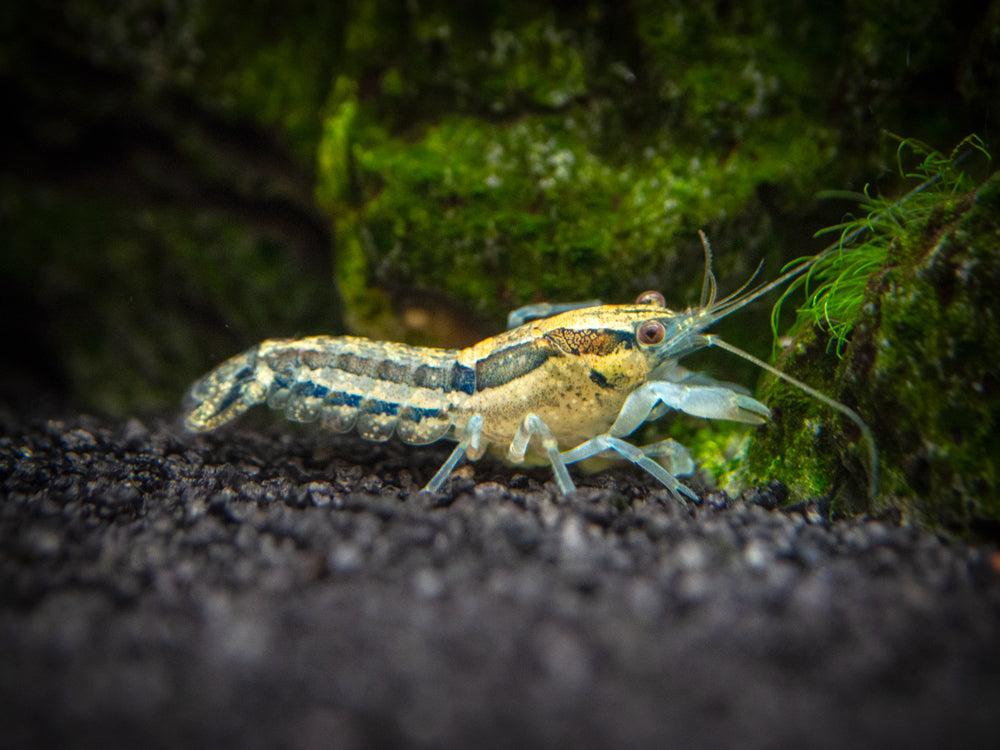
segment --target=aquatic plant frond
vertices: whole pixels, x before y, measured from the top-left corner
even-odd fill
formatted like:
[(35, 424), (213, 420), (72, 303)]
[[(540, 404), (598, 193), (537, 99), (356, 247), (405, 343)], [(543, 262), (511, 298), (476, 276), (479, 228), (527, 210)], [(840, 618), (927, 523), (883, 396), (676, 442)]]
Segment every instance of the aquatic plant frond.
[[(811, 263), (806, 272), (793, 279), (772, 308), (771, 319), (772, 332), (777, 343), (781, 311), (785, 302), (802, 289), (806, 299), (797, 309), (797, 324), (808, 322), (822, 324), (830, 333), (830, 346), (835, 345), (839, 357), (842, 353), (861, 307), (870, 276), (884, 266), (889, 249), (913, 224), (927, 221), (943, 202), (975, 189), (974, 181), (958, 167), (970, 156), (977, 153), (991, 161), (991, 156), (983, 140), (974, 134), (964, 139), (946, 156), (918, 140), (893, 137), (899, 141), (896, 151), (898, 171), (904, 180), (922, 180), (901, 199), (895, 200), (876, 195), (870, 183), (859, 193), (825, 191), (823, 197), (850, 197), (858, 202), (858, 215), (848, 215), (842, 222), (819, 230), (814, 236), (840, 235), (835, 241), (813, 258), (800, 258), (786, 265), (783, 271)], [(913, 167), (905, 166), (912, 158), (914, 154), (920, 161)]]

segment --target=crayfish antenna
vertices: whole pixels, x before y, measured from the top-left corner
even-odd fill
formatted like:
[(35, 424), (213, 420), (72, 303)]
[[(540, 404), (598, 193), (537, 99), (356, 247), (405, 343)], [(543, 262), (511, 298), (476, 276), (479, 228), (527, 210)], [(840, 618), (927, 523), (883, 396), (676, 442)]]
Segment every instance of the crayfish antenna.
[(784, 372), (749, 353), (710, 334), (701, 336), (707, 346), (715, 346), (734, 354), (754, 364), (777, 377), (790, 383), (821, 402), (849, 418), (859, 429), (869, 448), (869, 499), (873, 504), (877, 497), (879, 484), (879, 465), (878, 450), (873, 436), (869, 427), (856, 412), (846, 405), (827, 396), (800, 380)]
[(705, 308), (714, 304), (717, 296), (717, 282), (712, 269), (712, 262), (713, 258), (710, 244), (705, 232), (699, 229), (698, 233), (703, 246), (705, 261), (705, 268), (700, 303), (700, 308)]

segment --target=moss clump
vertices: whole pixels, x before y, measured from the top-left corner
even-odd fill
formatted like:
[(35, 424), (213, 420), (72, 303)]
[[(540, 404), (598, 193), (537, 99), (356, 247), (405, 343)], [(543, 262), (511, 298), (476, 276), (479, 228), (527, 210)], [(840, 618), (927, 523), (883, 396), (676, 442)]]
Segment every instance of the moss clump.
[[(825, 495), (833, 488), (838, 492), (845, 457), (841, 446), (846, 442), (843, 433), (845, 419), (797, 388), (772, 376), (764, 378), (759, 396), (772, 410), (771, 420), (753, 432), (739, 475), (743, 484), (757, 484), (777, 478), (789, 486), (791, 502)], [(777, 361), (776, 366), (784, 372), (808, 383), (821, 392), (831, 394), (836, 392), (838, 363), (828, 350), (827, 341), (818, 328), (809, 326), (801, 329), (793, 343)], [(863, 484), (866, 470), (854, 460), (850, 463), (857, 471), (860, 484), (850, 488), (853, 502), (860, 502), (867, 488)]]
[[(442, 292), (498, 325), (510, 309), (539, 299), (564, 300), (596, 297), (623, 302), (646, 288), (662, 288), (681, 307), (701, 281), (696, 230), (702, 226), (718, 226), (743, 215), (754, 201), (755, 186), (774, 177), (775, 162), (755, 150), (722, 157), (709, 152), (701, 158), (653, 146), (636, 162), (617, 164), (595, 149), (585, 107), (560, 115), (537, 115), (500, 123), (454, 115), (410, 133), (393, 135), (373, 124), (362, 103), (348, 94), (329, 115), (318, 159), (322, 168), (319, 195), (338, 227), (340, 280), (354, 327), (372, 334), (387, 334), (363, 319), (373, 308), (365, 298), (385, 292), (394, 297), (416, 290)], [(718, 268), (726, 279), (747, 278), (764, 251), (760, 247), (768, 226), (757, 218), (741, 221), (743, 231), (720, 245)], [(785, 154), (813, 167), (824, 162), (822, 139), (808, 132), (789, 141)]]
[(863, 405), (881, 440), (886, 478), (882, 503), (929, 521), (950, 526), (963, 526), (977, 520), (1000, 521), (1000, 483), (998, 477), (1000, 454), (1000, 377), (995, 364), (1000, 342), (1000, 323), (996, 316), (996, 291), (1000, 286), (1000, 178), (994, 177), (977, 192), (967, 211), (951, 225), (926, 236), (923, 252), (908, 265), (892, 270), (882, 279), (879, 298), (872, 312), (873, 325), (861, 345), (875, 354), (868, 376), (871, 386)]
[[(796, 326), (819, 325), (828, 331), (839, 355), (845, 345), (861, 310), (870, 276), (881, 269), (894, 245), (912, 244), (915, 228), (940, 223), (942, 216), (954, 215), (976, 183), (960, 165), (973, 155), (984, 156), (987, 162), (992, 158), (979, 136), (971, 135), (961, 141), (947, 156), (914, 139), (898, 139), (897, 158), (902, 176), (921, 183), (899, 201), (869, 194), (869, 185), (858, 199), (864, 215), (819, 231), (816, 236), (839, 236), (838, 241), (817, 257), (806, 273), (791, 282), (772, 310), (772, 330), (776, 340), (783, 303), (803, 288), (807, 294), (805, 302), (798, 308)], [(903, 167), (904, 159), (912, 153), (920, 158), (919, 164), (910, 171)]]
[[(936, 209), (912, 224), (893, 242), (883, 272), (873, 277), (852, 338), (841, 360), (826, 350), (828, 335), (815, 325), (804, 326), (794, 352), (781, 366), (811, 382), (826, 381), (830, 393), (857, 410), (873, 430), (880, 449), (882, 488), (874, 507), (865, 500), (863, 451), (856, 430), (837, 415), (806, 403), (800, 411), (778, 397), (785, 388), (771, 384), (767, 398), (775, 412), (775, 422), (759, 430), (747, 458), (751, 476), (785, 478), (803, 494), (810, 494), (803, 484), (832, 489), (841, 510), (893, 511), (912, 521), (950, 528), (967, 528), (978, 520), (1000, 521), (1000, 488), (996, 479), (1000, 452), (1000, 387), (994, 355), (1000, 345), (1000, 325), (996, 318), (996, 289), (1000, 287), (1000, 177), (994, 176), (973, 195), (941, 197)], [(803, 457), (822, 456), (816, 472), (802, 477)]]

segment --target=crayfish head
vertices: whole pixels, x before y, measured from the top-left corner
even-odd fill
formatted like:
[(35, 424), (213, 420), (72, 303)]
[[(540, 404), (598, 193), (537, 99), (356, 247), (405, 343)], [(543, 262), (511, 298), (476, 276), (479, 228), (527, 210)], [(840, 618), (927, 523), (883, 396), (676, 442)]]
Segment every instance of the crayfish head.
[(645, 381), (651, 371), (663, 364), (705, 346), (698, 333), (709, 321), (703, 319), (702, 308), (678, 312), (665, 307), (663, 296), (654, 291), (641, 294), (636, 303), (629, 305), (597, 305), (568, 311), (536, 323), (530, 334), (561, 355), (575, 358), (588, 368), (596, 382), (612, 384), (616, 389), (630, 390)]
[(669, 361), (674, 361), (706, 345), (699, 333), (713, 321), (710, 308), (698, 307), (678, 312), (666, 308), (663, 297), (659, 292), (650, 291), (640, 294), (634, 307), (630, 308), (630, 313), (634, 318), (634, 332), (635, 344), (648, 360), (651, 370)]

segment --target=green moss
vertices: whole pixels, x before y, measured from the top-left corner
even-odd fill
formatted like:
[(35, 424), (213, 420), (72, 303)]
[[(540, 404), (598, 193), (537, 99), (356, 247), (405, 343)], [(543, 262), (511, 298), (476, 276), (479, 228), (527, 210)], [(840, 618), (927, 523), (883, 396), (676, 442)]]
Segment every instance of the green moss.
[[(771, 323), (776, 341), (783, 303), (804, 288), (807, 294), (805, 302), (798, 308), (796, 326), (821, 326), (830, 333), (839, 355), (846, 343), (862, 306), (870, 276), (882, 268), (894, 246), (898, 262), (907, 262), (929, 229), (951, 221), (964, 207), (965, 196), (974, 186), (974, 179), (959, 166), (971, 155), (983, 156), (988, 163), (991, 157), (980, 137), (973, 135), (965, 138), (946, 156), (918, 141), (898, 139), (897, 159), (901, 176), (920, 183), (899, 201), (869, 194), (869, 185), (859, 197), (859, 205), (864, 215), (819, 231), (816, 236), (839, 236), (837, 242), (819, 255), (806, 273), (791, 282), (772, 310)], [(904, 168), (904, 159), (914, 153), (920, 160), (915, 169)]]
[(995, 308), (995, 291), (1000, 281), (1000, 181), (995, 177), (979, 191), (966, 214), (942, 235), (929, 237), (922, 254), (911, 266), (887, 275), (878, 307), (881, 322), (871, 341), (875, 349), (870, 410), (881, 419), (881, 433), (887, 436), (883, 462), (888, 468), (885, 501), (912, 512), (918, 518), (950, 526), (967, 524), (975, 519), (1000, 520), (1000, 487), (997, 480), (1000, 412), (994, 352), (1000, 344), (1000, 326), (991, 311)]
[[(472, 15), (432, 6), (413, 14), (370, 2), (351, 16), (345, 33), (351, 64), (344, 67), (327, 104), (318, 158), (320, 200), (345, 240), (338, 253), (362, 251), (367, 269), (363, 289), (344, 289), (351, 321), (371, 333), (392, 322), (365, 321), (363, 310), (383, 310), (364, 296), (399, 298), (401, 292), (432, 292), (457, 301), (497, 328), (510, 308), (539, 299), (630, 299), (645, 287), (661, 287), (678, 306), (694, 297), (700, 280), (697, 228), (707, 228), (727, 241), (716, 243), (718, 273), (735, 286), (747, 277), (773, 241), (755, 198), (763, 183), (795, 185), (789, 196), (810, 190), (835, 162), (837, 141), (809, 73), (826, 75), (818, 58), (804, 68), (799, 57), (774, 41), (787, 31), (755, 11), (718, 21), (708, 7), (636, 5), (634, 16), (618, 16), (598, 5), (556, 11), (523, 4), (483, 4)], [(353, 273), (343, 283), (358, 283), (358, 257), (337, 260)], [(798, 39), (812, 51), (814, 40)]]
[(750, 438), (750, 430), (742, 425), (712, 423), (708, 425), (701, 423), (688, 433), (674, 425), (671, 430), (671, 435), (689, 450), (699, 471), (706, 473), (713, 478), (717, 485), (735, 498), (746, 486), (741, 470), (745, 454)]
[[(336, 107), (327, 122), (318, 160), (322, 169), (319, 193), (337, 221), (340, 235), (358, 237), (350, 252), (362, 248), (369, 271), (365, 288), (377, 288), (392, 294), (416, 288), (446, 293), (494, 322), (502, 321), (509, 309), (537, 299), (571, 299), (596, 296), (618, 301), (629, 299), (644, 287), (662, 287), (681, 304), (700, 281), (696, 230), (742, 213), (757, 184), (774, 176), (775, 161), (760, 158), (762, 151), (732, 155), (724, 162), (714, 156), (682, 157), (650, 147), (640, 162), (620, 167), (601, 157), (583, 125), (587, 113), (581, 109), (563, 116), (535, 116), (500, 124), (469, 117), (450, 117), (418, 131), (394, 137), (370, 123), (353, 99)], [(729, 277), (748, 277), (752, 259), (734, 254), (743, 244), (721, 248), (719, 267)], [(823, 161), (811, 133), (785, 142), (783, 153), (813, 164)], [(362, 303), (346, 286), (360, 279), (341, 276), (347, 299)], [(357, 258), (347, 264), (356, 271)]]
[[(739, 475), (744, 484), (761, 484), (778, 478), (790, 488), (790, 503), (826, 495), (832, 490), (840, 490), (833, 484), (844, 458), (844, 445), (848, 443), (840, 416), (797, 388), (772, 376), (766, 376), (757, 396), (772, 409), (771, 419), (764, 425), (753, 431)], [(815, 327), (801, 328), (795, 342), (784, 352), (775, 365), (782, 371), (807, 383), (823, 393), (833, 393), (836, 384), (837, 360), (830, 355), (825, 339)], [(850, 488), (856, 502), (863, 498), (865, 486)], [(862, 478), (867, 476), (862, 466), (860, 474)]]
[[(994, 176), (973, 196), (942, 196), (936, 208), (912, 224), (902, 223), (903, 230), (892, 244), (887, 266), (871, 283), (843, 360), (826, 350), (826, 336), (815, 324), (801, 327), (794, 355), (778, 365), (855, 408), (874, 432), (880, 451), (881, 491), (873, 506), (863, 492), (865, 468), (856, 428), (820, 405), (803, 405), (801, 411), (771, 386), (766, 400), (775, 412), (773, 423), (759, 429), (748, 452), (748, 471), (755, 480), (776, 477), (813, 486), (798, 488), (800, 494), (833, 492), (841, 510), (897, 513), (914, 522), (961, 530), (978, 520), (1000, 521), (1000, 488), (997, 483), (1000, 413), (994, 352), (1000, 344), (1000, 326), (995, 317), (995, 293), (1000, 281), (1000, 178)], [(824, 420), (817, 432), (814, 419)]]

